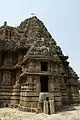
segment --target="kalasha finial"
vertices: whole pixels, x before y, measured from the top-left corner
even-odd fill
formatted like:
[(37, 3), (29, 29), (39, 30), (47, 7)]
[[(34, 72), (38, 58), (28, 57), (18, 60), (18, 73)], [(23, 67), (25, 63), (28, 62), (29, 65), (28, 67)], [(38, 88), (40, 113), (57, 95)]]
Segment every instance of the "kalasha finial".
[(7, 22), (5, 20), (4, 25), (5, 26), (7, 26)]
[(36, 16), (36, 13), (31, 13), (32, 16)]

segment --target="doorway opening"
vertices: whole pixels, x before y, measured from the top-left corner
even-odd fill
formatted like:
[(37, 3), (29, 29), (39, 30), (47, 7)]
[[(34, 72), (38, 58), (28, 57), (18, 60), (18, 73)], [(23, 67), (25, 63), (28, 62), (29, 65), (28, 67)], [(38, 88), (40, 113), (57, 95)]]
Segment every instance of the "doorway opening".
[(49, 97), (46, 97), (46, 101), (48, 102), (48, 113), (50, 116), (50, 108)]
[(41, 92), (48, 92), (48, 76), (40, 76), (41, 88)]
[(48, 67), (48, 62), (41, 62), (41, 71), (47, 71)]

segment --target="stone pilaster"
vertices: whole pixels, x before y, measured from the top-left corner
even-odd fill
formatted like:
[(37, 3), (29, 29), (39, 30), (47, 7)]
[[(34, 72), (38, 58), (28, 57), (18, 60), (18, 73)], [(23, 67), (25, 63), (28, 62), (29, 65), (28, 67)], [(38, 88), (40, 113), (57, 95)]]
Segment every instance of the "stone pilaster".
[(43, 112), (46, 114), (48, 114), (48, 110), (49, 112), (48, 107), (48, 101), (45, 100), (44, 103)]

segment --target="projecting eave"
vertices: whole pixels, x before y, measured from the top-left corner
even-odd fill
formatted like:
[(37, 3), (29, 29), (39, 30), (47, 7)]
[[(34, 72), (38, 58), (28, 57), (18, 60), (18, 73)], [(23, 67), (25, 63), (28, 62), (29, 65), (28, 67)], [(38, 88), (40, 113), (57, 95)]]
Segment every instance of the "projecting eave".
[(60, 59), (64, 61), (65, 61), (70, 57), (67, 56), (59, 55)]
[(34, 55), (28, 56), (30, 55), (26, 56), (26, 58), (23, 58), (25, 59), (21, 62), (22, 66), (24, 64), (29, 60), (33, 60), (46, 61), (52, 61), (56, 63), (61, 63), (61, 60), (57, 58), (56, 58), (53, 56), (46, 56), (36, 55), (38, 56)]

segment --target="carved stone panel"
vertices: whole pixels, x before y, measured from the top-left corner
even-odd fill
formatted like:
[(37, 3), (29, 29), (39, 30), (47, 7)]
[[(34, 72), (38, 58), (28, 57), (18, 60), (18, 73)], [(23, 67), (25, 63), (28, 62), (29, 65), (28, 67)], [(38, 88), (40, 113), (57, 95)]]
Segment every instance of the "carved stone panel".
[(4, 61), (4, 66), (6, 67), (10, 67), (12, 64), (12, 60), (11, 56), (5, 56)]
[(3, 79), (1, 84), (7, 85), (11, 85), (11, 72), (9, 71), (4, 71), (3, 74)]
[(0, 67), (2, 63), (2, 55), (0, 51)]
[(2, 72), (0, 72), (0, 83), (1, 85), (2, 77)]

